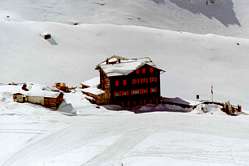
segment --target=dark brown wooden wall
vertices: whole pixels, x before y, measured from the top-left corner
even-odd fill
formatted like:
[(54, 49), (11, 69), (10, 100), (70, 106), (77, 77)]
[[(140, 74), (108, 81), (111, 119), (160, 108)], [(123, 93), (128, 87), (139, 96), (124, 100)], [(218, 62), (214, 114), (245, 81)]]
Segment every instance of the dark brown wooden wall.
[[(122, 76), (110, 77), (110, 92), (111, 96), (110, 99), (110, 103), (117, 104), (128, 107), (147, 104), (152, 103), (150, 104), (155, 104), (159, 103), (160, 97), (160, 70), (148, 65), (144, 65), (144, 66), (138, 69), (140, 73), (137, 73), (137, 70), (126, 76)], [(116, 96), (113, 94), (116, 92), (128, 92), (128, 96), (124, 95)], [(133, 84), (133, 79), (139, 80), (143, 79), (145, 83), (141, 83)], [(157, 88), (157, 92), (153, 93), (151, 92), (151, 88)], [(156, 78), (158, 82), (151, 82), (150, 79), (152, 78)], [(142, 89), (147, 89), (147, 94), (145, 91), (142, 95), (140, 91)], [(133, 94), (134, 90), (139, 90), (139, 94)], [(123, 84), (124, 79), (125, 80), (127, 81), (127, 85), (125, 87)], [(117, 80), (119, 82), (119, 86), (115, 86)], [(153, 72), (150, 72), (151, 68), (153, 68)], [(141, 72), (145, 69), (145, 73)]]

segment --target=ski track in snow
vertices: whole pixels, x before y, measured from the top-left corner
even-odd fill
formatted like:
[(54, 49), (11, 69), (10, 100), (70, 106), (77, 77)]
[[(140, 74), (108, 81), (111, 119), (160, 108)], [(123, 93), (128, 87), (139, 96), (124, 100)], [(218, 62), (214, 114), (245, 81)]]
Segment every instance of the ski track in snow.
[(107, 148), (106, 149), (105, 151), (99, 154), (89, 161), (81, 166), (89, 166), (108, 165), (121, 165), (122, 158), (123, 158), (125, 154), (126, 154), (138, 144), (144, 140), (148, 135), (149, 137), (150, 132), (139, 129), (136, 129), (136, 130), (123, 133), (122, 135), (114, 144)]
[[(39, 141), (21, 150), (14, 155), (7, 161), (2, 165), (5, 166), (16, 165), (20, 165), (20, 162), (24, 164), (29, 162), (29, 160), (38, 162), (40, 157), (40, 156), (47, 157), (51, 156), (58, 154), (57, 150), (59, 149), (61, 153), (71, 149), (79, 146), (83, 146), (89, 143), (104, 137), (113, 136), (111, 135), (119, 134), (119, 127), (116, 128), (109, 124), (106, 127), (105, 125), (101, 126), (85, 126), (79, 128), (80, 123), (77, 123), (50, 135)], [(87, 164), (92, 165), (101, 162), (108, 157), (103, 155), (99, 155)], [(131, 146), (128, 146), (137, 139), (130, 139), (131, 143), (128, 140), (127, 144), (127, 148)], [(121, 139), (118, 144), (120, 143), (125, 139)], [(106, 130), (112, 128), (111, 132)], [(83, 132), (79, 133), (80, 129), (81, 128)], [(56, 149), (51, 148), (54, 146), (57, 147)], [(72, 139), (71, 136), (76, 136)], [(60, 141), (61, 138), (64, 141)], [(92, 133), (90, 135), (87, 133)], [(110, 152), (111, 150), (113, 148), (110, 148)], [(106, 151), (109, 152), (109, 150)], [(29, 155), (32, 154), (32, 156)], [(36, 160), (37, 157), (37, 161)]]
[[(172, 113), (159, 114), (158, 113), (145, 115), (119, 115), (115, 114), (107, 116), (97, 115), (76, 117), (69, 126), (51, 134), (24, 147), (14, 154), (6, 161), (4, 162), (3, 166), (17, 166), (21, 165), (34, 166), (32, 165), (41, 166), (46, 165), (50, 166), (48, 162), (52, 162), (54, 158), (82, 147), (86, 147), (92, 143), (114, 136), (118, 137), (101, 151), (96, 151), (94, 155), (86, 160), (86, 156), (82, 155), (82, 159), (77, 159), (78, 165), (84, 166), (119, 165), (132, 157), (160, 157), (175, 159), (179, 161), (183, 160), (187, 160), (191, 162), (210, 163), (225, 163), (229, 160), (233, 166), (237, 162), (244, 166), (246, 162), (246, 155), (249, 151), (249, 147), (242, 145), (247, 143), (248, 134), (247, 119), (230, 119), (229, 117), (223, 116), (212, 118), (203, 116)], [(58, 158), (62, 161), (69, 162), (66, 159)], [(236, 135), (231, 131), (237, 131)], [(241, 145), (237, 140), (241, 140)]]

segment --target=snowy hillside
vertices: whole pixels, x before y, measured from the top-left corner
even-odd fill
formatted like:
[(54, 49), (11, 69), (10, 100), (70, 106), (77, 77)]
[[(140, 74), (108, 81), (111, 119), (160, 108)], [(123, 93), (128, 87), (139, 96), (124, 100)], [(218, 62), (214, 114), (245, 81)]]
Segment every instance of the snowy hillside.
[[(202, 99), (210, 98), (210, 86), (214, 84), (215, 99), (227, 100), (231, 100), (232, 103), (241, 104), (245, 107), (249, 108), (248, 97), (248, 81), (247, 77), (249, 68), (248, 61), (249, 40), (238, 38), (225, 37), (213, 35), (199, 35), (140, 27), (132, 26), (100, 25), (86, 25), (74, 26), (53, 23), (6, 21), (0, 23), (0, 35), (5, 37), (0, 39), (0, 56), (1, 54), (0, 68), (1, 74), (0, 81), (5, 83), (14, 81), (19, 82), (27, 81), (41, 83), (52, 83), (60, 81), (76, 84), (98, 75), (98, 72), (94, 70), (95, 66), (106, 58), (114, 54), (130, 57), (151, 57), (154, 62), (167, 71), (162, 76), (162, 94), (169, 96), (178, 96), (190, 99), (194, 99), (196, 94), (200, 95)], [(43, 39), (39, 34), (45, 32), (50, 32), (54, 40), (49, 42)]]
[[(248, 0), (216, 0), (214, 5), (209, 0), (207, 5), (205, 0), (30, 0), (0, 0), (0, 141), (0, 166), (7, 166), (165, 166), (165, 164), (172, 166), (247, 166), (249, 162), (249, 122), (246, 113), (236, 117), (228, 116), (216, 105), (199, 105), (192, 113), (161, 112), (138, 114), (125, 111), (109, 111), (104, 108), (89, 103), (79, 89), (72, 92), (64, 94), (65, 103), (59, 107), (57, 112), (33, 104), (13, 102), (12, 93), (20, 92), (20, 86), (13, 86), (2, 84), (12, 82), (33, 82), (35, 87), (40, 90), (48, 84), (52, 84), (56, 82), (65, 82), (75, 86), (86, 80), (98, 76), (98, 72), (94, 70), (96, 65), (114, 54), (129, 57), (151, 57), (155, 64), (166, 71), (161, 78), (161, 90), (163, 96), (171, 97), (175, 96), (193, 100), (198, 93), (201, 99), (210, 99), (210, 86), (214, 85), (214, 99), (220, 101), (230, 101), (235, 104), (241, 104), (243, 108), (249, 110), (249, 88), (248, 84), (249, 58), (249, 32), (247, 28), (249, 24), (248, 8), (249, 4)], [(52, 35), (52, 39), (46, 40), (42, 37), (48, 33)], [(79, 25), (72, 25), (79, 22)], [(163, 105), (158, 106), (163, 109)]]
[[(35, 0), (0, 0), (0, 11), (6, 11), (11, 16), (17, 16), (21, 18), (29, 20), (58, 22), (69, 23), (75, 22), (86, 23), (106, 23), (128, 25), (139, 25), (166, 29), (180, 31), (184, 31), (198, 33), (210, 33), (247, 38), (249, 37), (249, 31), (247, 27), (249, 26), (249, 17), (248, 10), (249, 4), (248, 0), (216, 0), (214, 4), (209, 2), (213, 0), (72, 0)], [(206, 1), (209, 1), (207, 6)]]

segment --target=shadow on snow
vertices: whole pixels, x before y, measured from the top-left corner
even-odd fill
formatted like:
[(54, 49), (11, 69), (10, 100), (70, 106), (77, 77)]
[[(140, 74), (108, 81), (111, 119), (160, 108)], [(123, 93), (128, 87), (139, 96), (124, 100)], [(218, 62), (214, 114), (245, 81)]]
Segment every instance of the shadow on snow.
[[(209, 19), (213, 19), (214, 18), (227, 27), (230, 25), (236, 25), (241, 26), (241, 25), (238, 18), (237, 19), (236, 14), (234, 10), (234, 4), (232, 0), (216, 0), (214, 4), (209, 0), (184, 0), (186, 1), (180, 0), (168, 0), (172, 3), (183, 9), (187, 10), (195, 14), (201, 14), (209, 18)], [(165, 1), (167, 0), (151, 0), (158, 4), (165, 4)]]

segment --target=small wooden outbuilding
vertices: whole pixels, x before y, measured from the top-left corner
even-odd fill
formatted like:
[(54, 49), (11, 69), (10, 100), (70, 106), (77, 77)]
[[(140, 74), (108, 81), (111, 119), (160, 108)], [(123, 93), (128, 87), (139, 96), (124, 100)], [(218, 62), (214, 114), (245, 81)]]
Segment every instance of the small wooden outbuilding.
[(13, 94), (13, 98), (15, 102), (23, 103), (28, 102), (26, 103), (38, 104), (48, 108), (57, 109), (59, 106), (63, 101), (63, 93), (59, 92), (42, 91), (38, 92), (32, 92), (28, 91), (30, 92), (17, 93)]
[(70, 88), (65, 84), (67, 83), (56, 83), (55, 86), (57, 89), (62, 91), (68, 93), (70, 92)]

